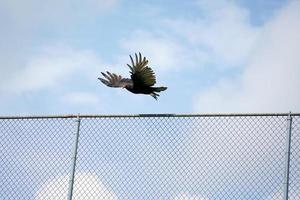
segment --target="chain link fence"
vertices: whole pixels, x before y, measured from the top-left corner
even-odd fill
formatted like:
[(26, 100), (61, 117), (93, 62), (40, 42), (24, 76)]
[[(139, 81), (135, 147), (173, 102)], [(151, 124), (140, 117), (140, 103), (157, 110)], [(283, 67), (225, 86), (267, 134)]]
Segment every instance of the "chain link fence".
[(239, 115), (147, 115), (125, 116), (78, 116), (74, 116), (0, 117), (0, 200), (12, 199), (45, 200), (175, 200), (281, 200), (286, 199), (285, 190), (288, 189), (288, 200), (300, 200), (300, 114), (291, 114), (292, 124), (288, 126), (289, 114), (241, 114)]

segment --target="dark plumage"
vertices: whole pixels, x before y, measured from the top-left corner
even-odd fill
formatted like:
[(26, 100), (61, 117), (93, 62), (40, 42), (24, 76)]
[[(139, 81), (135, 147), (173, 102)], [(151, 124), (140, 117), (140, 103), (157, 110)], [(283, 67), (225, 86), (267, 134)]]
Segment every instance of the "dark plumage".
[(125, 78), (123, 78), (119, 75), (117, 75), (113, 73), (107, 72), (105, 73), (101, 72), (101, 74), (105, 77), (103, 78), (98, 78), (101, 82), (110, 87), (118, 87), (125, 88), (129, 91), (136, 94), (146, 94), (150, 95), (157, 100), (157, 98), (159, 95), (158, 93), (167, 89), (167, 87), (153, 87), (156, 82), (155, 74), (151, 68), (147, 66), (148, 62), (148, 61), (144, 56), (142, 60), (142, 56), (140, 52), (139, 55), (135, 54), (135, 64), (132, 57), (130, 56), (131, 61), (131, 65), (127, 64), (127, 65), (130, 69), (131, 79)]

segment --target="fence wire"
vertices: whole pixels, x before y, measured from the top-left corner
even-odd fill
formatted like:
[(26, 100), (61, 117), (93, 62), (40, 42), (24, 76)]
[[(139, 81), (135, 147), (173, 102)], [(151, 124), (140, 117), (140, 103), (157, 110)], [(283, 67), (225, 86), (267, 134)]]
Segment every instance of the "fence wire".
[(294, 116), (292, 120), (293, 120), (292, 127), (291, 147), (291, 155), (290, 174), (290, 184), (289, 199), (292, 200), (299, 200), (300, 198), (300, 116)]
[[(284, 200), (287, 130), (287, 114), (269, 114), (267, 115), (201, 115), (103, 116), (81, 116), (79, 138), (72, 199), (77, 200), (221, 200), (227, 199), (258, 200)], [(10, 199), (59, 200), (68, 199), (72, 166), (76, 130), (77, 130), (76, 116), (58, 117), (0, 117), (0, 199)], [(292, 129), (289, 179), (289, 199), (294, 200), (300, 199), (300, 114), (292, 114)]]

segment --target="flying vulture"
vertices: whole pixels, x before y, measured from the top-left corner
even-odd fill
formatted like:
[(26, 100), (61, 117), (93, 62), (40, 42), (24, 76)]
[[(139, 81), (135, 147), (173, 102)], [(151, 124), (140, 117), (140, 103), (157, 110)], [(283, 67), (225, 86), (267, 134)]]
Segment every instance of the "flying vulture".
[(111, 73), (107, 71), (106, 73), (101, 72), (101, 74), (105, 77), (103, 78), (98, 78), (101, 82), (109, 87), (121, 88), (125, 88), (129, 91), (136, 94), (145, 94), (150, 95), (157, 100), (157, 99), (159, 95), (158, 93), (167, 89), (167, 87), (153, 87), (156, 82), (155, 74), (151, 68), (147, 66), (148, 62), (148, 61), (144, 56), (142, 60), (142, 56), (140, 52), (138, 56), (135, 52), (135, 63), (132, 58), (130, 54), (131, 64), (131, 65), (127, 64), (127, 65), (130, 69), (131, 79), (127, 78), (122, 78), (122, 76)]

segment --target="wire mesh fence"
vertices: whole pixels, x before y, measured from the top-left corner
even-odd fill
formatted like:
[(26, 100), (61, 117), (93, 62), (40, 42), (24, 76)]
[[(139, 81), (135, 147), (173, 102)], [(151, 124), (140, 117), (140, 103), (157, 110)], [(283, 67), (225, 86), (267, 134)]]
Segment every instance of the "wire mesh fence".
[(294, 116), (292, 120), (292, 128), (291, 147), (291, 154), (290, 173), (290, 186), (289, 199), (294, 200), (300, 199), (300, 116)]
[[(48, 199), (103, 200), (217, 200), (225, 199), (262, 200), (283, 200), (286, 186), (285, 174), (286, 174), (288, 131), (288, 114), (255, 114), (253, 115), (154, 115), (120, 116), (80, 116), (80, 124), (76, 123), (77, 116), (27, 117), (0, 117), (0, 199), (25, 199), (44, 200)], [(288, 196), (292, 200), (300, 199), (300, 114), (292, 114), (290, 153)], [(74, 185), (72, 181), (72, 171), (75, 172)], [(73, 192), (69, 193), (72, 185)]]

